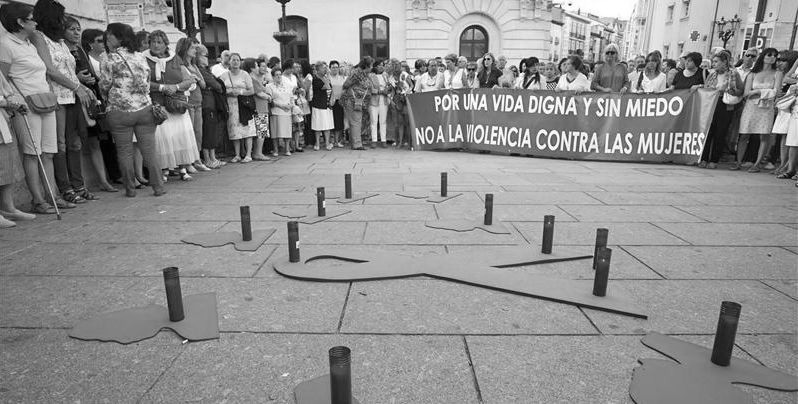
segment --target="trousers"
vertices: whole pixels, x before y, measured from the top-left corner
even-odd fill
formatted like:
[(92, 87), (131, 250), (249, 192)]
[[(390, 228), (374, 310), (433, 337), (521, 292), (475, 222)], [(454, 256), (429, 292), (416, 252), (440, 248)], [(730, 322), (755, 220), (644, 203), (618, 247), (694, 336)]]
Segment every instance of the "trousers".
[(117, 150), (117, 156), (123, 180), (126, 190), (133, 190), (135, 176), (133, 160), (133, 135), (135, 134), (137, 143), (150, 174), (149, 181), (155, 191), (160, 190), (163, 185), (155, 149), (155, 131), (156, 127), (150, 107), (146, 107), (140, 110), (131, 112), (112, 110), (107, 115), (111, 131)]

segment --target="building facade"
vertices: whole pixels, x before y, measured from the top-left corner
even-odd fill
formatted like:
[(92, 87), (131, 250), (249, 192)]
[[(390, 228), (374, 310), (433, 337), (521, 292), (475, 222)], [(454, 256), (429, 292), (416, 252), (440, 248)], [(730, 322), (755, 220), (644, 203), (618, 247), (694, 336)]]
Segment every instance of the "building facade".
[[(762, 49), (768, 47), (773, 47), (780, 50), (789, 49), (796, 49), (798, 42), (796, 35), (798, 28), (798, 0), (767, 0), (762, 2), (755, 0), (747, 0), (742, 8), (743, 12), (741, 14), (743, 21), (737, 35), (741, 39), (728, 48), (733, 49), (738, 56), (743, 50), (752, 47)], [(756, 28), (757, 34), (754, 38), (753, 34)]]

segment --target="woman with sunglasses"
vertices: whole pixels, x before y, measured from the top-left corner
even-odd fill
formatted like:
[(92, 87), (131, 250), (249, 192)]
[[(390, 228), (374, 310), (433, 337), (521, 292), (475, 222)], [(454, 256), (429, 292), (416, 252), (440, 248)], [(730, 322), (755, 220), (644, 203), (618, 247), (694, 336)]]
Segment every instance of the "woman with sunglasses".
[(503, 72), (497, 67), (495, 58), (492, 53), (489, 52), (484, 54), (480, 66), (480, 70), (477, 76), (479, 80), (479, 84), (480, 88), (493, 88), (499, 85), (499, 78), (502, 76)]
[(759, 150), (754, 165), (749, 168), (748, 172), (753, 173), (760, 172), (760, 165), (770, 145), (770, 136), (773, 127), (775, 108), (775, 98), (781, 86), (783, 72), (777, 70), (778, 51), (773, 48), (767, 48), (759, 56), (745, 82), (745, 90), (744, 95), (746, 102), (741, 115), (737, 153), (737, 161), (731, 170), (740, 170), (750, 136), (757, 133), (760, 137)]
[(721, 92), (715, 110), (703, 149), (701, 160), (698, 167), (712, 169), (716, 168), (721, 153), (724, 148), (724, 139), (728, 132), (734, 111), (734, 105), (726, 102), (730, 100), (726, 95), (733, 97), (738, 97), (742, 95), (744, 90), (744, 84), (736, 70), (731, 67), (731, 53), (721, 51), (713, 57), (713, 70), (708, 77), (703, 87)]
[(629, 78), (625, 67), (618, 63), (618, 45), (611, 43), (606, 46), (605, 50), (604, 63), (596, 66), (591, 85), (591, 89), (598, 92), (618, 92), (625, 93), (629, 88)]

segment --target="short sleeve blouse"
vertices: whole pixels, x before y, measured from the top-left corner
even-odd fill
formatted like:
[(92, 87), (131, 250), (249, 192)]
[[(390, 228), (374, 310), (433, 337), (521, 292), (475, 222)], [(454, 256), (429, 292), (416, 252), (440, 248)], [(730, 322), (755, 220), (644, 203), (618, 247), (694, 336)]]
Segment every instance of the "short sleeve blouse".
[(39, 56), (35, 47), (28, 39), (22, 40), (14, 35), (8, 34), (0, 36), (0, 61), (11, 66), (8, 75), (24, 96), (40, 93), (51, 92), (46, 76), (46, 66)]
[(569, 81), (567, 74), (563, 74), (560, 78), (557, 87), (558, 89), (563, 90), (590, 91), (590, 84), (586, 76), (582, 73), (578, 73), (576, 77), (573, 81)]
[[(75, 83), (79, 83), (76, 73), (76, 60), (63, 40), (54, 41), (45, 35), (41, 34), (48, 46), (53, 65), (57, 71)], [(73, 90), (63, 86), (54, 81), (51, 81), (53, 91), (56, 95), (60, 105), (75, 104), (75, 96)]]
[(107, 94), (108, 110), (131, 112), (140, 110), (152, 104), (149, 88), (150, 69), (144, 56), (139, 52), (131, 53), (121, 48), (117, 52), (106, 53), (100, 62), (100, 87), (102, 92)]

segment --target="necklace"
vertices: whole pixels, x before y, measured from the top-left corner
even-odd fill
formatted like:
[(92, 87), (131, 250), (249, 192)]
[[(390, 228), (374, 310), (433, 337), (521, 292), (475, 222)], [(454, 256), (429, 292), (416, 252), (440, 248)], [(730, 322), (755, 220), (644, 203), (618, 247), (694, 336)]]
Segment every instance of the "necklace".
[(432, 76), (428, 74), (428, 78), (426, 83), (428, 87), (434, 86), (436, 84), (437, 80), (437, 74), (433, 76)]

